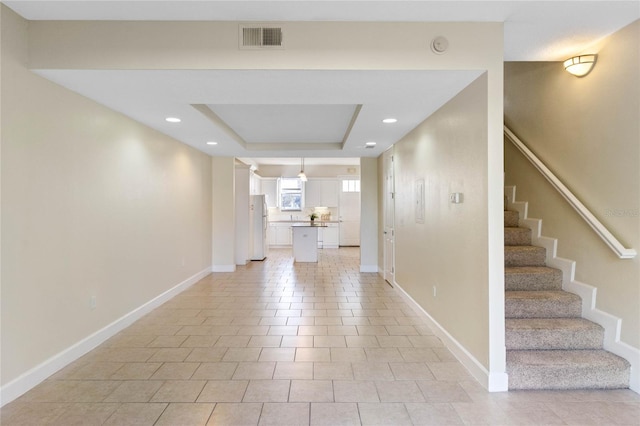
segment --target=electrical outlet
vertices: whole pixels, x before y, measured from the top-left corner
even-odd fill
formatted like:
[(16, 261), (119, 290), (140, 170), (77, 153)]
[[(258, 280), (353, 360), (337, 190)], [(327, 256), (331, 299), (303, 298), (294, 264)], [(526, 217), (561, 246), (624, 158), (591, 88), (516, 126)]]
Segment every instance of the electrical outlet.
[(90, 309), (92, 310), (96, 308), (97, 303), (96, 296), (91, 296), (90, 299)]
[(436, 297), (437, 295), (437, 288), (434, 284), (433, 289), (433, 297)]

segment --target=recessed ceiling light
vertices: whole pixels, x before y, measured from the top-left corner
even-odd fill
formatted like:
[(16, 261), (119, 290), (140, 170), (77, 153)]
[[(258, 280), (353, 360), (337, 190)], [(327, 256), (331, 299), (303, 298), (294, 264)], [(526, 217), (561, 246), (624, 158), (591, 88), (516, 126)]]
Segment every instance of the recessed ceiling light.
[(397, 121), (397, 119), (393, 118), (386, 118), (381, 121), (386, 124), (396, 123)]
[(176, 117), (167, 117), (165, 120), (168, 122), (173, 123), (177, 123), (181, 122), (181, 119)]
[(365, 145), (368, 146), (376, 146), (377, 143), (373, 141), (369, 142), (366, 142)]
[(208, 145), (216, 145), (219, 143), (214, 141), (213, 141), (209, 141), (205, 143)]

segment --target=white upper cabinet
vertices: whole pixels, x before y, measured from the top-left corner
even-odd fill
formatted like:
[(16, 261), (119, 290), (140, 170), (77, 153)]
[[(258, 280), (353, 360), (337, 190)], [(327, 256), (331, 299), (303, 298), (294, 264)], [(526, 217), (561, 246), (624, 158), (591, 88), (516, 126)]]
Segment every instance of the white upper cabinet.
[(334, 179), (335, 180), (324, 180), (322, 184), (322, 196), (321, 198), (322, 206), (331, 207), (338, 207), (339, 203), (339, 181)]
[(309, 179), (305, 184), (305, 207), (316, 207), (320, 206), (329, 207), (338, 207), (339, 194), (338, 187), (338, 180), (334, 179)]
[(261, 181), (261, 189), (262, 193), (266, 195), (266, 201), (268, 207), (278, 207), (278, 197), (277, 178), (263, 178)]
[(322, 188), (321, 190), (321, 185), (319, 180), (313, 180), (309, 179), (305, 184), (305, 207), (310, 207), (321, 206), (320, 202), (321, 198)]
[(250, 173), (250, 193), (251, 195), (255, 195), (262, 194), (261, 182), (261, 178), (252, 171)]

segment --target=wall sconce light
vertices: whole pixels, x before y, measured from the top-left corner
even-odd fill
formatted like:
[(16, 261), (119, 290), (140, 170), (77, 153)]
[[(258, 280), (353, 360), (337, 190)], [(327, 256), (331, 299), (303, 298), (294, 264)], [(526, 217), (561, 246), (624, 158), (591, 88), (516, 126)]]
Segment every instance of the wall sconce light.
[(570, 58), (564, 61), (564, 66), (566, 71), (578, 77), (584, 77), (591, 71), (595, 64), (597, 56), (596, 54), (589, 54), (585, 55), (581, 55)]

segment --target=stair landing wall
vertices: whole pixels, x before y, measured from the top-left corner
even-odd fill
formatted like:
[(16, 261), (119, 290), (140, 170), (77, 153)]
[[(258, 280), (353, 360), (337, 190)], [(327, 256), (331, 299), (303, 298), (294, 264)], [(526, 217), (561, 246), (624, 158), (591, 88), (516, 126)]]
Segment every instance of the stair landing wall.
[[(640, 20), (602, 40), (599, 50), (599, 60), (594, 71), (582, 80), (564, 73), (557, 63), (505, 63), (505, 124), (521, 138), (625, 246), (640, 249), (640, 132), (637, 115), (640, 92), (640, 63), (638, 57), (640, 50)], [(506, 183), (517, 186), (518, 199), (529, 201), (529, 217), (544, 219), (543, 234), (559, 239), (558, 256), (576, 261), (576, 279), (598, 288), (597, 308), (622, 319), (621, 341), (640, 350), (640, 260), (619, 260), (595, 233), (509, 141), (504, 146)], [(634, 52), (633, 64), (627, 58), (628, 52)]]

